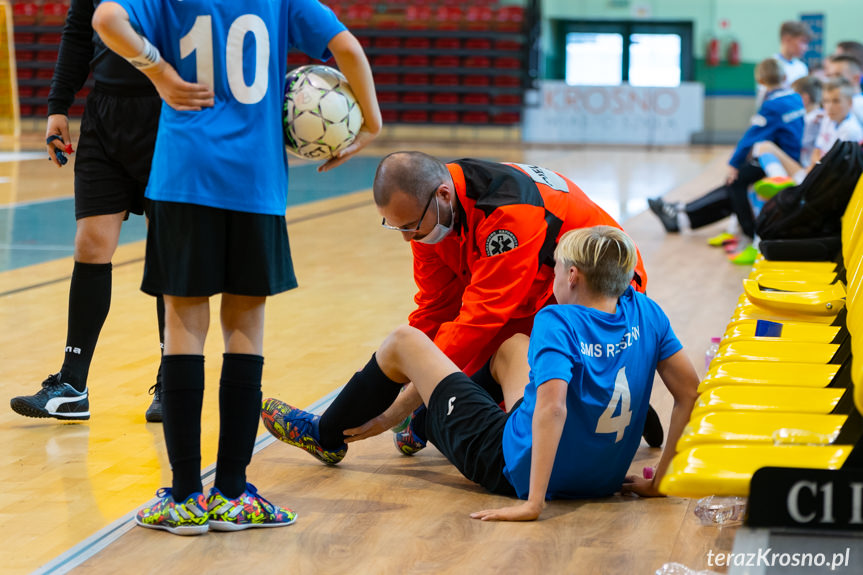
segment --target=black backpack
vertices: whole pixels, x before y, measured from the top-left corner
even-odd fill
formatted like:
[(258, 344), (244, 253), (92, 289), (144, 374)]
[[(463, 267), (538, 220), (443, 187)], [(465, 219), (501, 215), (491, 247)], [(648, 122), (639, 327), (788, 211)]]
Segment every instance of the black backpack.
[(800, 185), (783, 190), (764, 205), (756, 221), (756, 232), (761, 239), (782, 239), (822, 238), (841, 235), (841, 218), (849, 202), (858, 180), (863, 172), (863, 149), (858, 142), (837, 141), (829, 151), (812, 169)]

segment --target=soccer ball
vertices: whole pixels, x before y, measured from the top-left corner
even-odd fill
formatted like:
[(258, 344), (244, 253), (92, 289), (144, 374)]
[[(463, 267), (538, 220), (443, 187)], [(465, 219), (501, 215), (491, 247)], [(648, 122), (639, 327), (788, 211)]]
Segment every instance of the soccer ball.
[(287, 75), (283, 111), (283, 125), (286, 145), (289, 152), (301, 158), (317, 160), (328, 160), (354, 141), (363, 123), (362, 113), (354, 95), (344, 75), (334, 68), (322, 65), (308, 65), (293, 70)]

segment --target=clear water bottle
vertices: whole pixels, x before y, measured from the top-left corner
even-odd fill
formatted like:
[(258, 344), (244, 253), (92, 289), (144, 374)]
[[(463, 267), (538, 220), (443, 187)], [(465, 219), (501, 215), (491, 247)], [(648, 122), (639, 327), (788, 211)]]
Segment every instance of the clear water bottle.
[(719, 347), (721, 341), (721, 337), (712, 337), (711, 342), (705, 354), (705, 369), (709, 371), (710, 364), (713, 359), (718, 353)]
[(694, 512), (703, 525), (727, 525), (742, 521), (744, 517), (747, 502), (747, 498), (734, 496), (719, 496), (713, 495), (698, 500)]

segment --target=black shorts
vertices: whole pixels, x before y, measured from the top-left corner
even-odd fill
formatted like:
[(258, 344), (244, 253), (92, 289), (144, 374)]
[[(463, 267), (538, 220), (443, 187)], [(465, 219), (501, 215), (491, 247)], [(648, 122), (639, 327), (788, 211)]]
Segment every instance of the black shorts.
[(159, 201), (147, 201), (147, 214), (149, 218), (144, 274), (141, 290), (152, 295), (161, 294), (184, 297), (207, 297), (220, 293), (250, 296), (269, 296), (297, 287), (284, 216), (247, 213), (191, 204)]
[(161, 104), (161, 99), (149, 90), (142, 96), (107, 94), (106, 89), (98, 86), (87, 98), (75, 158), (75, 211), (76, 219), (92, 216), (128, 212), (142, 214), (144, 193), (147, 185), (156, 137)]
[(426, 427), (429, 439), (465, 477), (481, 485), (490, 491), (502, 495), (515, 496), (516, 492), (503, 473), (505, 465), (502, 443), (504, 430), (509, 414), (503, 411), (487, 392), (464, 373), (458, 372), (445, 377), (434, 390), (429, 400)]

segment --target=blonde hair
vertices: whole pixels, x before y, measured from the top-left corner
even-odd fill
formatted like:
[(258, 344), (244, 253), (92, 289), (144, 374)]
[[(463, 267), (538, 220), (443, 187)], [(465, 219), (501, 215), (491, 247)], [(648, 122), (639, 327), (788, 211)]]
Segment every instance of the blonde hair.
[(775, 58), (767, 58), (758, 63), (755, 69), (755, 77), (757, 82), (769, 86), (779, 86), (785, 81), (786, 75), (783, 66)]
[(631, 238), (620, 229), (610, 226), (597, 226), (568, 231), (561, 237), (555, 250), (554, 257), (567, 268), (574, 266), (585, 276), (588, 286), (596, 293), (610, 297), (619, 297), (631, 282), (637, 261), (637, 251)]

